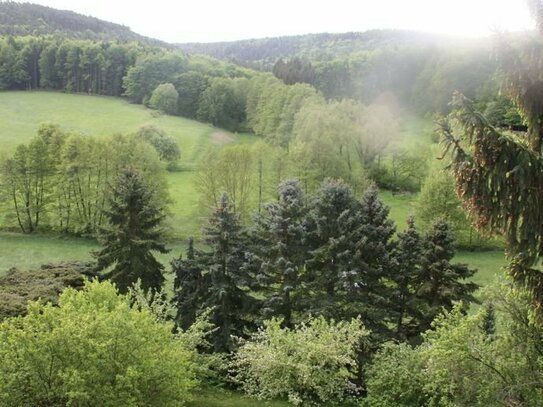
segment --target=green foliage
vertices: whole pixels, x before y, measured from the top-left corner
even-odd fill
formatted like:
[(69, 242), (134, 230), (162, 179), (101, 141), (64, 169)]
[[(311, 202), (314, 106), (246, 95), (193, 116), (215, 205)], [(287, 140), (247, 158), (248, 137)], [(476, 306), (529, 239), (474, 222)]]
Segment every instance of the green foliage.
[(198, 105), (200, 97), (208, 85), (208, 79), (204, 74), (199, 71), (190, 71), (179, 74), (175, 78), (173, 83), (178, 93), (178, 102), (179, 114), (185, 117), (192, 118), (196, 118), (198, 109)]
[(417, 296), (424, 301), (425, 305), (419, 310), (422, 316), (421, 332), (429, 328), (435, 317), (441, 313), (443, 308), (451, 310), (455, 301), (464, 301), (469, 302), (474, 300), (473, 293), (478, 287), (475, 283), (469, 282), (469, 278), (476, 272), (465, 264), (451, 263), (456, 251), (454, 237), (448, 224), (443, 221), (438, 221), (426, 235), (423, 243), (420, 264), (420, 272), (417, 278), (418, 284)]
[(171, 334), (172, 325), (157, 322), (151, 313), (131, 308), (128, 298), (119, 295), (113, 285), (94, 281), (86, 284), (84, 290), (80, 292), (67, 288), (60, 297), (59, 306), (31, 304), (25, 317), (9, 319), (0, 324), (0, 374), (3, 379), (0, 383), (0, 406), (46, 405), (51, 406), (79, 405), (128, 406), (182, 406), (189, 396), (189, 391), (195, 386), (194, 367), (189, 350)]
[(306, 59), (302, 59), (298, 57), (295, 57), (285, 62), (280, 58), (275, 64), (272, 71), (274, 75), (288, 85), (292, 85), (298, 83), (302, 83), (313, 84), (315, 81), (315, 71), (311, 63)]
[(356, 230), (361, 222), (360, 216), (360, 205), (356, 200), (351, 187), (340, 181), (326, 180), (310, 202), (307, 215), (304, 221), (305, 232), (306, 236), (304, 240), (306, 263), (306, 271), (303, 277), (304, 281), (305, 305), (307, 313), (312, 314), (323, 315), (329, 318), (343, 319), (348, 318), (345, 307), (349, 301), (343, 285), (342, 275), (356, 267), (352, 258), (357, 241)]
[(419, 349), (413, 349), (410, 345), (403, 343), (398, 344), (392, 343), (386, 343), (376, 355), (367, 371), (367, 396), (363, 401), (362, 405), (366, 407), (422, 407), (429, 406), (428, 402), (430, 397), (425, 387), (428, 380), (424, 370), (424, 360)]
[(457, 195), (455, 189), (453, 174), (440, 164), (438, 165), (432, 165), (427, 177), (424, 181), (416, 203), (415, 212), (424, 230), (428, 230), (431, 226), (439, 220), (445, 220), (451, 227), (454, 234), (457, 239), (459, 246), (471, 248), (478, 247), (500, 246), (501, 242), (479, 233), (474, 227), (468, 213), (462, 208), (462, 201)]
[(154, 257), (153, 252), (168, 253), (163, 240), (163, 232), (160, 227), (164, 219), (163, 208), (157, 204), (153, 195), (157, 192), (150, 185), (146, 184), (139, 173), (134, 168), (126, 167), (120, 173), (109, 198), (109, 208), (105, 213), (108, 226), (101, 230), (102, 249), (95, 254), (98, 264), (98, 269), (107, 271), (106, 276), (116, 283), (122, 292), (126, 292), (131, 285), (140, 279), (142, 287), (146, 292), (150, 289), (159, 290), (164, 282), (163, 267)]
[(203, 208), (213, 208), (219, 205), (223, 192), (228, 194), (233, 210), (242, 217), (246, 217), (251, 209), (251, 194), (254, 183), (254, 163), (250, 148), (245, 145), (232, 145), (220, 149), (211, 147), (203, 155), (196, 170), (194, 181), (196, 190), (199, 192)]
[(234, 347), (232, 335), (243, 336), (247, 328), (253, 324), (250, 317), (255, 311), (255, 301), (250, 292), (252, 278), (244, 267), (247, 251), (247, 243), (245, 242), (238, 215), (233, 210), (227, 194), (223, 193), (219, 204), (212, 213), (204, 230), (204, 242), (210, 248), (209, 252), (197, 251), (190, 245), (186, 260), (179, 260), (172, 262), (172, 268), (175, 275), (175, 285), (176, 293), (174, 301), (178, 307), (177, 321), (182, 328), (189, 326), (196, 320), (196, 316), (209, 309), (209, 320), (216, 328), (210, 335), (209, 340), (215, 352), (231, 352)]
[(247, 341), (243, 342), (232, 363), (234, 381), (240, 384), (245, 392), (252, 396), (262, 400), (280, 398), (288, 398), (289, 402), (295, 405), (317, 405), (328, 402), (341, 402), (356, 392), (356, 388), (350, 381), (353, 377), (350, 371), (357, 364), (355, 356), (357, 346), (368, 334), (360, 320), (354, 319), (349, 322), (329, 322), (321, 317), (296, 326), (292, 329), (281, 328), (281, 320), (275, 319), (266, 322), (264, 326)]
[(304, 271), (304, 262), (307, 256), (305, 243), (306, 231), (303, 223), (306, 212), (305, 199), (298, 181), (294, 180), (287, 180), (278, 186), (278, 202), (265, 205), (262, 212), (256, 219), (256, 224), (251, 232), (252, 266), (255, 267), (260, 290), (264, 296), (262, 311), (264, 317), (280, 316), (285, 326), (291, 327), (295, 318), (295, 312), (300, 311), (301, 295), (301, 278)]
[[(441, 129), (447, 148), (453, 150), (452, 166), (457, 185), (457, 191), (469, 204), (478, 228), (501, 232), (505, 235), (509, 251), (514, 257), (509, 268), (509, 272), (519, 284), (529, 287), (532, 291), (535, 306), (540, 305), (543, 295), (540, 273), (534, 266), (539, 257), (541, 236), (538, 220), (540, 216), (539, 207), (535, 202), (540, 198), (533, 191), (538, 190), (541, 164), (541, 155), (539, 149), (530, 145), (540, 143), (535, 133), (528, 141), (509, 134), (502, 134), (488, 124), (487, 120), (475, 110), (472, 102), (458, 94), (454, 101), (456, 109), (451, 119), (457, 122), (463, 134), (461, 138), (457, 138), (449, 120), (441, 121)], [(487, 183), (490, 178), (493, 182)]]
[(392, 271), (390, 278), (393, 283), (393, 289), (389, 301), (388, 307), (395, 325), (394, 332), (394, 336), (400, 341), (405, 341), (417, 336), (421, 333), (419, 325), (420, 312), (422, 304), (420, 299), (417, 295), (418, 284), (421, 264), (422, 239), (415, 225), (414, 218), (410, 217), (407, 221), (407, 229), (397, 235), (397, 242), (391, 253), (392, 261)]
[(175, 87), (170, 83), (165, 83), (158, 85), (152, 93), (148, 103), (150, 107), (171, 115), (177, 114), (178, 110), (178, 103), (179, 95)]
[(127, 71), (126, 75), (123, 79), (123, 85), (125, 89), (125, 95), (131, 99), (134, 103), (148, 103), (152, 93), (160, 84), (171, 83), (174, 77), (185, 70), (187, 62), (185, 57), (178, 54), (165, 52), (160, 55), (150, 55), (139, 61)]
[(529, 295), (503, 285), (488, 296), (495, 311), (496, 323), (491, 333), (484, 325), (488, 320), (488, 307), (481, 307), (478, 312), (466, 316), (459, 305), (449, 312), (437, 318), (431, 331), (426, 332), (423, 344), (414, 349), (404, 345), (388, 345), (378, 354), (369, 372), (367, 406), (403, 406), (407, 407), (468, 405), (482, 407), (508, 405), (538, 406), (543, 398), (541, 371), (542, 356), (537, 344), (541, 337), (541, 327), (534, 322)]
[(243, 78), (230, 79), (228, 78), (216, 78), (211, 80), (209, 85), (200, 96), (197, 118), (202, 121), (208, 122), (218, 127), (222, 127), (232, 131), (244, 131), (246, 124), (246, 106), (247, 80)]
[(172, 162), (180, 159), (181, 155), (180, 149), (175, 139), (167, 134), (159, 128), (153, 125), (145, 125), (140, 127), (137, 133), (137, 136), (146, 141), (153, 146), (160, 158), (163, 160)]

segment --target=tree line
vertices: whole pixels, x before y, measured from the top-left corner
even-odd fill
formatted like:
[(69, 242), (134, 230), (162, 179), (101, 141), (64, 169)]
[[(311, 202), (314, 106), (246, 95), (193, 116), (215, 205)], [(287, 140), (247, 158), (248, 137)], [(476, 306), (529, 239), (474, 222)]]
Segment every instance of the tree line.
[(164, 179), (161, 175), (163, 166), (156, 150), (149, 142), (137, 135), (116, 135), (112, 137), (87, 137), (77, 134), (69, 134), (56, 125), (46, 123), (40, 127), (37, 135), (27, 144), (19, 145), (12, 156), (2, 161), (0, 178), (2, 187), (1, 202), (6, 209), (4, 222), (6, 226), (16, 228), (25, 233), (48, 229), (77, 234), (94, 235), (104, 223), (104, 211), (106, 207), (108, 188), (122, 168), (132, 165), (140, 169), (149, 186), (160, 191), (158, 199), (167, 200), (167, 192)]

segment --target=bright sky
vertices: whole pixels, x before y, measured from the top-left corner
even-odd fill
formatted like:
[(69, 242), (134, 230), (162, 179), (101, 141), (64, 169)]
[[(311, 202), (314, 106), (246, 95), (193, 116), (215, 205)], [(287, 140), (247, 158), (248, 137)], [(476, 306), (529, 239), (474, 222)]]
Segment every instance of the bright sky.
[(137, 33), (170, 42), (209, 42), (323, 32), (338, 32), (361, 31), (377, 28), (413, 29), (423, 31), (469, 36), (487, 35), (494, 31), (518, 31), (532, 28), (533, 24), (523, 0), (300, 0), (87, 0), (32, 0), (31, 2), (45, 5), (55, 8), (70, 10), (128, 26)]

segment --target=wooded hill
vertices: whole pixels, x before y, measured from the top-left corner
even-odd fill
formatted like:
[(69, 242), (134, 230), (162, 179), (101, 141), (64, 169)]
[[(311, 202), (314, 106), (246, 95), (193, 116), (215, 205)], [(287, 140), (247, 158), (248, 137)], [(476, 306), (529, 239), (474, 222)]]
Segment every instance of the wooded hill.
[(167, 46), (167, 43), (140, 35), (131, 31), (129, 27), (76, 13), (68, 10), (60, 10), (36, 4), (7, 1), (8, 2), (0, 2), (0, 35), (10, 35), (14, 36), (29, 35), (35, 36), (59, 34), (70, 38), (133, 41), (153, 45)]
[(355, 52), (372, 51), (388, 47), (407, 46), (423, 46), (434, 45), (447, 40), (447, 37), (438, 35), (404, 30), (371, 30), (363, 32), (333, 33), (323, 33), (256, 39), (251, 39), (227, 42), (201, 43), (191, 43), (177, 44), (185, 52), (206, 54), (221, 59), (228, 59), (238, 63), (254, 67), (268, 68), (274, 64), (277, 59), (298, 56), (306, 57), (312, 60), (330, 59)]

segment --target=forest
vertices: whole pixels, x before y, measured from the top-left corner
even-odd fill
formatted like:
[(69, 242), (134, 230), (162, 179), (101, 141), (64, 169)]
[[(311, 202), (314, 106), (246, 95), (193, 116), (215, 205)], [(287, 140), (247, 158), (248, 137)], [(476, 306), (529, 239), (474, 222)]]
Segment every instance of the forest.
[[(543, 7), (539, 1), (526, 1), (539, 26), (537, 32), (471, 40), (400, 30), (375, 30), (362, 33), (320, 34), (203, 44), (168, 44), (135, 34), (126, 27), (70, 12), (24, 3), (0, 2), (0, 142), (0, 346), (0, 406), (332, 406), (389, 407), (540, 406), (543, 402), (543, 280), (541, 276), (542, 120), (540, 66), (543, 49)], [(40, 244), (45, 244), (45, 255), (34, 256)]]

